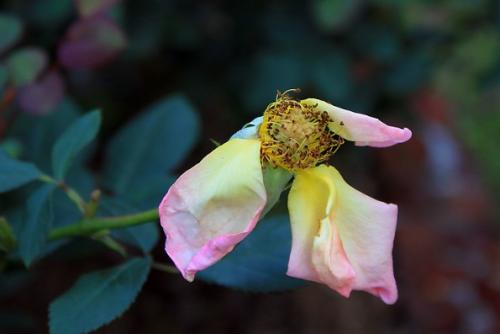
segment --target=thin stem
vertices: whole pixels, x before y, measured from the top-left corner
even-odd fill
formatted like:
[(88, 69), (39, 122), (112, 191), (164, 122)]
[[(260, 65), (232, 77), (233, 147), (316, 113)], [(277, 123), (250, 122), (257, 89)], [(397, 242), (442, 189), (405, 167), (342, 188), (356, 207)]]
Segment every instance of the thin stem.
[(153, 262), (152, 267), (153, 268), (157, 270), (162, 271), (168, 273), (175, 274), (179, 274), (179, 270), (174, 266), (157, 262)]
[(44, 174), (39, 177), (40, 181), (54, 184), (65, 192), (68, 198), (76, 205), (80, 212), (84, 213), (85, 215), (86, 211), (86, 203), (83, 199), (79, 194), (79, 193), (65, 183), (61, 181), (56, 180), (50, 176)]
[(144, 224), (158, 219), (159, 217), (157, 209), (152, 209), (150, 210), (134, 214), (113, 217), (84, 219), (77, 223), (53, 229), (48, 236), (48, 240), (53, 240), (75, 236), (86, 236), (104, 230), (122, 228)]

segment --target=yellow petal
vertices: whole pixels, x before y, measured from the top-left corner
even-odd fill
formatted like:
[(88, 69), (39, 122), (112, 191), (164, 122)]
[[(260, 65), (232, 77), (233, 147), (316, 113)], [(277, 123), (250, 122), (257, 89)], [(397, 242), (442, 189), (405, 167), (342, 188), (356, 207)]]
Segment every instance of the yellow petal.
[(204, 269), (217, 261), (233, 249), (255, 226), (266, 203), (266, 194), (260, 161), (260, 142), (256, 140), (233, 139), (218, 147), (205, 157), (202, 161), (179, 177), (169, 190), (160, 206), (160, 219), (167, 238), (165, 249), (185, 278), (191, 281), (197, 271)]
[(393, 303), (398, 298), (392, 267), (392, 247), (397, 217), (397, 207), (392, 204), (387, 204), (364, 195), (347, 184), (336, 169), (329, 166), (323, 165), (315, 168), (297, 172), (289, 197), (289, 208), (292, 227), (292, 250), (289, 262), (288, 275), (323, 282), (343, 295), (348, 296), (351, 290), (363, 290), (378, 296), (386, 303)]
[(294, 277), (325, 283), (343, 295), (348, 296), (350, 292), (354, 274), (351, 266), (345, 255), (336, 225), (331, 222), (330, 215), (334, 208), (336, 197), (335, 187), (328, 176), (318, 172), (318, 168), (297, 171), (294, 182), (290, 191), (288, 203), (292, 232), (292, 247), (287, 274)]

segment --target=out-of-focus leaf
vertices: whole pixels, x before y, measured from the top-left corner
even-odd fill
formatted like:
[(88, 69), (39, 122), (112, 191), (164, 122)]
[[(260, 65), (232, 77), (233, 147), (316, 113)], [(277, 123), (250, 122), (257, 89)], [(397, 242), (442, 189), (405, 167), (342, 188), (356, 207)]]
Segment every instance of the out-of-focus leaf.
[(400, 41), (398, 38), (397, 32), (392, 30), (389, 26), (385, 26), (376, 24), (365, 24), (356, 28), (351, 40), (358, 53), (364, 56), (368, 56), (372, 59), (379, 62), (386, 63), (393, 61), (399, 54), (401, 48)]
[(8, 133), (9, 136), (19, 139), (23, 147), (22, 155), (22, 159), (32, 161), (42, 170), (50, 170), (51, 166), (51, 155), (46, 153), (51, 151), (54, 144), (64, 130), (73, 122), (77, 119), (82, 110), (70, 99), (66, 98), (61, 102), (53, 113), (41, 117), (37, 115), (31, 115), (24, 113), (19, 115)]
[(4, 151), (0, 149), (0, 193), (8, 191), (16, 188), (35, 180), (43, 174), (33, 164), (16, 160), (9, 157)]
[(59, 73), (55, 71), (51, 71), (45, 75), (39, 80), (26, 86), (20, 88), (18, 98), (19, 104), (23, 111), (34, 114), (46, 114), (54, 110), (64, 97), (64, 83), (62, 78)]
[(14, 138), (7, 138), (1, 142), (0, 143), (0, 150), (2, 150), (6, 153), (11, 157), (15, 159), (18, 159), (21, 155), (23, 149), (22, 145), (19, 140), (18, 140)]
[(83, 116), (71, 125), (61, 136), (56, 142), (52, 151), (52, 162), (53, 172), (56, 179), (63, 179), (73, 160), (80, 151), (89, 143), (94, 139), (98, 132), (101, 121), (101, 115), (100, 111), (94, 111)]
[[(155, 188), (159, 184), (167, 184), (170, 171), (182, 161), (193, 147), (198, 137), (199, 125), (199, 119), (191, 103), (185, 98), (179, 95), (174, 95), (163, 99), (153, 105), (117, 133), (112, 139), (108, 147), (103, 173), (105, 185), (116, 193), (128, 197), (133, 195), (137, 188), (144, 189), (150, 186)], [(134, 201), (135, 206), (141, 204)], [(146, 179), (152, 183), (145, 183)]]
[(120, 1), (118, 0), (75, 0), (76, 6), (80, 15), (86, 17), (105, 12), (109, 9), (114, 5)]
[[(150, 252), (155, 246), (159, 239), (158, 227), (157, 222), (153, 222), (123, 229), (117, 229), (112, 231), (112, 236), (130, 245), (138, 247), (145, 253)], [(100, 210), (99, 212), (107, 216), (122, 215), (140, 211), (130, 204), (121, 199), (104, 196), (101, 198), (100, 205)]]
[(107, 270), (94, 272), (83, 275), (69, 290), (52, 302), (49, 308), (49, 326), (51, 334), (88, 333), (112, 321), (126, 311), (134, 301), (142, 287), (149, 273), (151, 262), (150, 258), (134, 258), (119, 266)]
[(245, 74), (239, 73), (238, 82), (241, 82), (241, 76), (245, 76), (246, 87), (240, 90), (246, 105), (253, 114), (262, 114), (266, 106), (274, 100), (277, 90), (284, 91), (291, 88), (303, 87), (306, 82), (306, 69), (301, 55), (295, 53), (281, 52), (276, 52), (266, 52), (259, 54)]
[(12, 229), (8, 222), (4, 217), (0, 217), (0, 250), (5, 252), (9, 252), (14, 248), (16, 244), (16, 240)]
[(385, 78), (384, 88), (389, 92), (397, 95), (406, 94), (416, 90), (428, 80), (431, 66), (429, 55), (424, 53), (424, 51), (414, 52), (401, 57), (399, 61), (394, 64)]
[(126, 46), (126, 38), (122, 30), (112, 20), (99, 16), (82, 19), (74, 23), (69, 29), (58, 50), (58, 58), (62, 65), (69, 68), (94, 68), (110, 61), (116, 57)]
[(22, 86), (30, 83), (34, 81), (45, 68), (47, 64), (47, 54), (42, 50), (35, 47), (27, 47), (22, 49), (17, 50), (10, 55), (6, 62), (6, 64), (10, 78), (16, 86)]
[(20, 233), (17, 236), (19, 253), (25, 265), (28, 266), (40, 255), (45, 245), (47, 232), (51, 225), (53, 216), (49, 199), (51, 193), (55, 186), (51, 184), (45, 184), (32, 193), (28, 199), (26, 205)]
[(23, 18), (28, 24), (32, 24), (42, 28), (45, 30), (49, 29), (51, 30), (60, 29), (62, 24), (68, 21), (74, 14), (73, 0), (45, 0), (41, 1), (17, 1), (16, 4), (23, 13)]
[(20, 20), (14, 16), (4, 14), (0, 12), (0, 55), (4, 51), (9, 48), (17, 42), (21, 36), (23, 28), (22, 24)]
[(7, 69), (4, 65), (0, 64), (0, 97), (3, 96), (3, 92), (8, 80), (8, 73)]
[(286, 216), (276, 216), (274, 217), (266, 218), (259, 222), (253, 232), (245, 239), (231, 252), (214, 265), (205, 270), (198, 273), (198, 278), (225, 286), (249, 291), (264, 292), (292, 289), (304, 283), (300, 280), (295, 279), (285, 276), (291, 247), (291, 236), (290, 225)]
[(352, 89), (353, 84), (351, 79), (352, 75), (350, 71), (350, 64), (346, 55), (343, 53), (337, 50), (325, 48), (326, 49), (320, 49), (320, 51), (309, 55), (310, 63), (307, 72), (309, 80), (317, 89), (323, 98), (333, 101), (342, 101), (348, 96)]
[(344, 25), (349, 22), (360, 7), (360, 0), (314, 0), (312, 3), (312, 10), (315, 21), (320, 28), (325, 31), (331, 31)]

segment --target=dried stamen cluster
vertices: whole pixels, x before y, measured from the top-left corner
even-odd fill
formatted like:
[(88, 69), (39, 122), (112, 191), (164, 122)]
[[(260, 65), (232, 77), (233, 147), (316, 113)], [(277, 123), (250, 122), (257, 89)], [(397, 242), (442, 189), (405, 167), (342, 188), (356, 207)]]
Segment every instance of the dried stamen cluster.
[(326, 111), (317, 110), (314, 106), (304, 105), (288, 96), (286, 92), (278, 95), (276, 101), (268, 105), (264, 113), (264, 118), (259, 130), (259, 135), (262, 143), (261, 150), (262, 163), (284, 168), (291, 171), (301, 169), (311, 168), (329, 159), (332, 154), (344, 143), (343, 139), (329, 129), (329, 123), (333, 122)]

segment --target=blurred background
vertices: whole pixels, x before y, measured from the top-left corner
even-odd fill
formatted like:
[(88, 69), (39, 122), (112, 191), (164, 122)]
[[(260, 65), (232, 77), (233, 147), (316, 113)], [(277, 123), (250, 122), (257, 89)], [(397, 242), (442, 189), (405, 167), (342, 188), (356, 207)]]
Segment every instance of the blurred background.
[[(356, 291), (348, 301), (323, 286), (312, 284), (288, 292), (257, 294), (237, 291), (199, 281), (189, 284), (179, 276), (153, 271), (135, 303), (122, 317), (97, 332), (104, 333), (500, 333), (500, 246), (499, 242), (500, 158), (500, 2), (494, 0), (396, 1), (388, 0), (238, 1), (207, 1), (153, 0), (135, 1), (5, 0), (0, 3), (0, 139), (4, 148), (14, 152), (36, 150), (34, 146), (22, 147), (22, 140), (12, 134), (19, 118), (28, 117), (34, 128), (37, 122), (58, 123), (60, 106), (70, 104), (86, 111), (98, 107), (103, 111), (103, 128), (88, 166), (95, 174), (100, 170), (105, 153), (102, 148), (116, 131), (151, 104), (173, 93), (186, 96), (201, 118), (201, 128), (194, 148), (176, 170), (178, 174), (195, 163), (214, 148), (210, 139), (222, 142), (249, 120), (261, 114), (279, 90), (301, 87), (299, 98), (316, 97), (350, 110), (374, 116), (389, 124), (412, 129), (414, 136), (410, 142), (387, 149), (358, 148), (347, 144), (331, 160), (351, 185), (375, 198), (399, 204), (399, 220), (394, 251), (396, 276), (401, 299), (390, 307), (370, 295)], [(47, 333), (47, 304), (71, 285), (80, 274), (115, 262), (116, 255), (103, 252), (68, 261), (48, 257), (30, 271), (0, 280), (0, 333)], [(162, 250), (163, 236), (154, 251), (155, 257), (168, 261)]]

